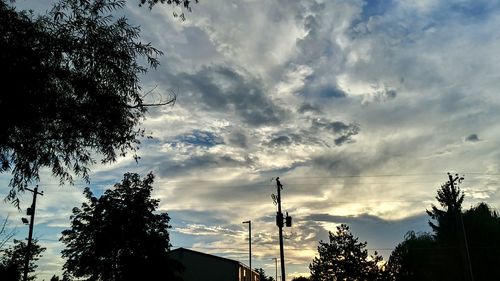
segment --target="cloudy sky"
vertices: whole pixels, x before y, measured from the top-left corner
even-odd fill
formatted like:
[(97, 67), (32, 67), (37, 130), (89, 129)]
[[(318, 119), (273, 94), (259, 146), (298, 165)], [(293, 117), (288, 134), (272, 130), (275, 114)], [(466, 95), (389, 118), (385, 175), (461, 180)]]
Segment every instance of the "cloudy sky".
[[(215, 0), (198, 3), (184, 22), (172, 17), (173, 8), (159, 5), (151, 10), (137, 7), (137, 1), (131, 1), (124, 12), (132, 24), (142, 26), (142, 41), (150, 42), (165, 53), (158, 69), (141, 78), (144, 90), (156, 89), (149, 97), (153, 102), (167, 97), (172, 90), (178, 95), (176, 106), (151, 109), (142, 125), (154, 138), (142, 142), (138, 164), (131, 157), (121, 158), (115, 164), (93, 167), (90, 186), (98, 194), (122, 178), (124, 172), (152, 173), (156, 174), (155, 197), (161, 198), (161, 209), (172, 216), (171, 244), (175, 247), (185, 247), (247, 262), (247, 227), (241, 221), (252, 220), (253, 266), (263, 268), (274, 277), (274, 257), (279, 257), (277, 229), (274, 223), (276, 208), (270, 196), (276, 189), (273, 178), (279, 176), (284, 184), (283, 207), (293, 217), (294, 226), (286, 229), (285, 252), (288, 278), (300, 274), (306, 274), (318, 244), (340, 223), (347, 223), (371, 251), (377, 250), (386, 258), (408, 230), (429, 231), (425, 211), (434, 201), (435, 191), (447, 178), (448, 171), (466, 175), (462, 187), (466, 194), (465, 207), (484, 201), (494, 207), (499, 208), (500, 152), (499, 108), (500, 64), (500, 2), (483, 0), (427, 1), (284, 0), (270, 1), (246, 0)], [(62, 187), (46, 173), (39, 184), (46, 194), (38, 200), (35, 235), (48, 249), (39, 263), (41, 279), (61, 271), (59, 232), (68, 227), (71, 208), (82, 204), (84, 183)], [(22, 214), (6, 203), (1, 203), (1, 216), (10, 215), (11, 226), (16, 227), (19, 237), (25, 237), (28, 229), (19, 222)], [(46, 10), (50, 1), (18, 0), (18, 6)], [(3, 174), (0, 192), (6, 194), (9, 175)], [(30, 205), (30, 193), (20, 201), (23, 208)]]

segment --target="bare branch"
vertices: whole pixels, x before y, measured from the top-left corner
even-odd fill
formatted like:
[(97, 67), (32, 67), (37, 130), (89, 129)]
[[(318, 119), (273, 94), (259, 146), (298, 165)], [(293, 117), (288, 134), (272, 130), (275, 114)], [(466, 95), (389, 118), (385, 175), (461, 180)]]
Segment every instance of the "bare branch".
[[(133, 105), (127, 105), (128, 108), (134, 108), (151, 107), (164, 106), (169, 105), (174, 106), (177, 99), (177, 95), (173, 90), (169, 90), (170, 92), (170, 96), (168, 100), (166, 101), (164, 101), (160, 100), (159, 102), (155, 103), (140, 103)], [(143, 97), (144, 97), (150, 94), (156, 87), (152, 90), (147, 92)]]
[(0, 252), (3, 247), (11, 238), (15, 236), (16, 232), (15, 229), (8, 230), (8, 224), (9, 216), (7, 216), (3, 221), (1, 226), (0, 229)]

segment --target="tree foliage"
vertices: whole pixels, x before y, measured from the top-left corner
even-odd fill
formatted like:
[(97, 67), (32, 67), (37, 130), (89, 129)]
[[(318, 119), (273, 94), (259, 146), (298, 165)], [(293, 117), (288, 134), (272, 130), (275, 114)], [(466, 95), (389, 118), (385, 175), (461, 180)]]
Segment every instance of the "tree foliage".
[(274, 278), (270, 276), (267, 276), (265, 272), (262, 268), (255, 268), (255, 270), (259, 275), (259, 280), (262, 281), (274, 281)]
[(462, 182), (463, 178), (458, 178), (457, 180), (445, 183), (438, 189), (436, 199), (442, 208), (441, 209), (434, 205), (432, 205), (431, 210), (426, 211), (432, 220), (428, 222), (438, 240), (449, 240), (457, 237), (459, 226), (459, 220), (462, 213), (462, 204), (464, 199), (464, 195), (456, 181)]
[(291, 280), (294, 281), (310, 281), (310, 279), (306, 277), (302, 276), (298, 276), (300, 277), (295, 277)]
[(343, 224), (338, 226), (335, 233), (329, 232), (329, 242), (320, 241), (318, 248), (319, 257), (315, 257), (313, 261), (310, 265), (311, 281), (350, 280), (382, 280), (384, 275), (383, 271), (379, 268), (378, 263), (382, 261), (382, 257), (375, 252), (373, 256), (368, 256), (368, 252), (366, 249), (367, 242), (358, 242), (358, 238), (355, 238), (351, 233), (347, 225)]
[[(88, 179), (89, 166), (96, 162), (96, 154), (103, 163), (112, 162), (119, 156), (138, 149), (139, 140), (144, 134), (144, 130), (136, 128), (147, 109), (140, 85), (140, 76), (146, 73), (149, 67), (156, 68), (159, 64), (157, 57), (162, 53), (149, 43), (139, 41), (140, 29), (129, 24), (126, 18), (114, 18), (112, 13), (124, 7), (126, 0), (59, 0), (47, 14), (36, 16), (25, 11), (17, 11), (4, 0), (0, 0), (0, 61), (1, 69), (0, 82), (3, 88), (0, 100), (0, 172), (12, 172), (10, 199), (17, 199), (16, 193), (34, 180), (38, 180), (40, 168), (47, 167), (63, 182), (72, 181), (74, 175)], [(175, 100), (171, 99), (159, 104), (169, 104)], [(169, 4), (179, 2), (166, 1)]]
[(410, 230), (405, 236), (405, 240), (397, 245), (391, 254), (388, 261), (387, 267), (391, 280), (406, 281), (433, 280), (438, 280), (435, 273), (439, 268), (440, 257), (436, 251), (438, 249), (433, 236), (427, 233), (418, 234)]
[(470, 280), (470, 267), (474, 280), (500, 280), (500, 258), (498, 254), (500, 250), (500, 219), (497, 212), (493, 211), (486, 203), (481, 203), (463, 212), (462, 207), (464, 196), (458, 185), (464, 178), (455, 177), (451, 182), (449, 181), (441, 186), (438, 190), (436, 198), (441, 208), (434, 206), (427, 213), (432, 219), (429, 223), (433, 231), (432, 235), (428, 234), (422, 234), (418, 235), (412, 232), (408, 233), (404, 241), (397, 246), (389, 258), (388, 269), (391, 274), (392, 280), (451, 280), (455, 281)]
[(85, 191), (86, 202), (82, 204), (81, 208), (74, 208), (71, 218), (71, 229), (63, 230), (61, 240), (67, 247), (62, 251), (62, 255), (66, 260), (63, 268), (66, 275), (85, 280), (100, 280), (113, 281), (136, 280), (157, 280), (160, 275), (163, 280), (176, 280), (175, 273), (179, 265), (169, 258), (168, 252), (171, 246), (169, 242), (169, 217), (167, 213), (156, 213), (160, 201), (151, 198), (152, 187), (154, 176), (149, 173), (142, 181), (139, 175), (126, 173), (121, 183), (115, 185), (113, 189), (106, 190), (100, 198), (94, 197), (88, 187)]
[(485, 203), (481, 203), (464, 212), (463, 219), (465, 225), (467, 241), (470, 254), (471, 266), (475, 280), (500, 280), (500, 218), (497, 212), (493, 210)]
[[(1, 280), (8, 281), (18, 281), (22, 279), (22, 278), (27, 250), (27, 244), (23, 241), (18, 240), (14, 240), (14, 244), (12, 246), (0, 251), (0, 274)], [(32, 240), (28, 268), (28, 280), (36, 280), (36, 275), (31, 273), (34, 273), (37, 267), (36, 262), (40, 258), (42, 253), (45, 249), (39, 245), (36, 239)]]
[(462, 206), (464, 199), (464, 195), (459, 186), (463, 179), (457, 175), (454, 178), (449, 174), (450, 180), (444, 184), (438, 189), (436, 198), (441, 208), (434, 205), (427, 212), (431, 219), (429, 223), (433, 231), (437, 246), (434, 251), (440, 256), (441, 268), (447, 268), (448, 270), (439, 270), (435, 272), (435, 275), (442, 280), (467, 280), (468, 272), (467, 254), (465, 248), (466, 248), (462, 226)]

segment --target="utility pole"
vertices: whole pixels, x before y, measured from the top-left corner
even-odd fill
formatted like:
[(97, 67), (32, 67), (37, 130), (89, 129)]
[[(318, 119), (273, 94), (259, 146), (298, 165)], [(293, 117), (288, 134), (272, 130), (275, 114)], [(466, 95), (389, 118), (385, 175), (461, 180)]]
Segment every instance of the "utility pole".
[[(473, 273), (472, 268), (469, 251), (467, 239), (463, 219), (462, 212), (460, 207), (455, 205), (454, 210), (456, 213), (456, 220), (458, 225), (460, 225), (461, 230), (462, 234), (462, 238), (464, 245), (465, 250), (465, 254), (463, 254), (463, 259), (468, 271), (466, 275), (468, 275), (470, 281), (474, 281)], [(454, 197), (458, 197), (457, 191), (455, 188), (455, 183), (457, 180), (459, 184), (463, 179), (463, 177), (458, 177), (458, 175), (454, 178), (449, 172), (448, 174), (449, 180), (448, 184), (450, 187), (452, 194), (453, 192)]]
[(272, 197), (275, 201), (278, 206), (278, 209), (276, 217), (276, 223), (279, 229), (280, 256), (281, 268), (281, 281), (286, 281), (285, 266), (284, 252), (283, 237), (283, 233), (284, 219), (285, 219), (287, 228), (292, 226), (292, 218), (288, 215), (284, 218), (281, 208), (281, 190), (283, 189), (283, 185), (279, 182), (279, 177), (276, 178), (277, 190), (277, 198), (273, 193)]
[(34, 222), (37, 195), (42, 195), (43, 197), (43, 192), (38, 192), (38, 185), (32, 190), (26, 187), (25, 189), (33, 193), (33, 199), (31, 207), (27, 209), (27, 215), (30, 215), (29, 233), (28, 238), (27, 248), (24, 267), (23, 281), (27, 281), (29, 265), (30, 255), (32, 243), (32, 238)]
[(249, 258), (250, 276), (250, 280), (254, 280), (252, 278), (253, 269), (252, 271), (252, 262), (251, 245), (251, 220), (247, 220), (249, 221), (243, 221), (244, 224), (248, 223), (249, 227)]

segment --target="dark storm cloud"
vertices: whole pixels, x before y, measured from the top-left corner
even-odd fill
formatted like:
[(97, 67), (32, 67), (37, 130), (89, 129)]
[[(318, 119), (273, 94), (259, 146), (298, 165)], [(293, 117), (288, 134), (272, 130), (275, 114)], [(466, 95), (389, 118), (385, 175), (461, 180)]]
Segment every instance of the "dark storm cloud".
[(480, 140), (477, 134), (472, 134), (468, 136), (465, 139), (466, 142), (479, 142)]
[(278, 124), (285, 118), (286, 110), (273, 103), (273, 102), (267, 95), (264, 88), (258, 80), (250, 77), (246, 77), (234, 70), (227, 67), (219, 66), (208, 66), (195, 73), (191, 74), (186, 73), (179, 75), (183, 88), (187, 88), (189, 97), (196, 107), (209, 111), (225, 112), (236, 115), (244, 122), (252, 126), (269, 125), (274, 125)]

